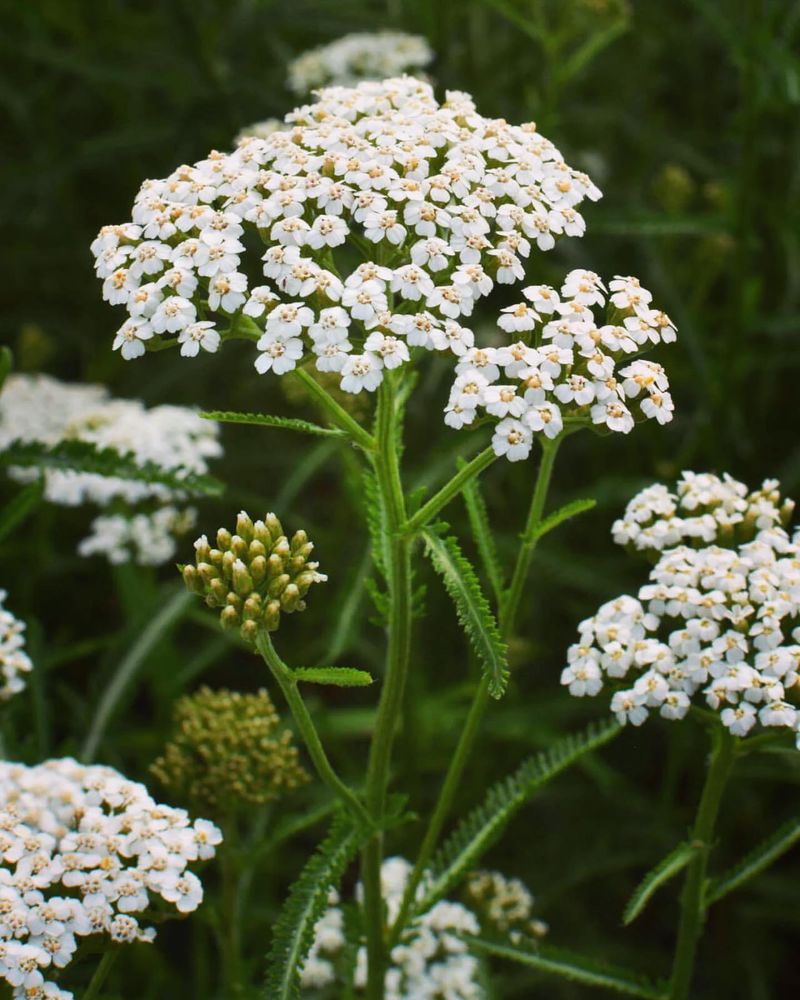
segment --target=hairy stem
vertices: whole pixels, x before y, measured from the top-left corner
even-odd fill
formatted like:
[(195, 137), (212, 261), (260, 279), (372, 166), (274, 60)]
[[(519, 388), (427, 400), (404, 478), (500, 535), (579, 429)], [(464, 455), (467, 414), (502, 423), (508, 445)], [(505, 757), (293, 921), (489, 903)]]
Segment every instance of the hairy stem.
[(735, 739), (720, 724), (713, 729), (712, 746), (705, 783), (698, 808), (692, 833), (692, 840), (697, 849), (687, 869), (681, 899), (681, 912), (669, 991), (669, 1000), (689, 1000), (696, 950), (705, 919), (705, 889), (707, 867), (719, 807), (735, 754)]
[[(377, 448), (372, 458), (383, 508), (382, 529), (383, 556), (385, 560), (389, 602), (389, 615), (386, 666), (369, 757), (366, 788), (367, 809), (378, 824), (383, 820), (390, 769), (392, 748), (401, 711), (408, 666), (411, 628), (411, 579), (410, 556), (411, 540), (400, 532), (406, 521), (405, 504), (399, 470), (396, 396), (393, 375), (388, 372), (379, 390), (376, 423)], [(362, 879), (367, 940), (368, 975), (367, 1000), (383, 1000), (386, 953), (384, 914), (380, 878), (383, 849), (382, 837), (378, 832), (367, 843), (362, 853)]]
[[(463, 772), (472, 751), (489, 699), (489, 686), (487, 677), (482, 677), (472, 701), (467, 718), (449, 767), (404, 894), (400, 909), (390, 935), (390, 945), (396, 943), (411, 914), (418, 886), (432, 857), (462, 778)], [(512, 636), (521, 598), (538, 538), (537, 530), (542, 520), (554, 462), (561, 438), (551, 441), (543, 439), (541, 460), (522, 539), (510, 584), (501, 601), (498, 616), (501, 633), (506, 641)]]
[(492, 447), (488, 446), (460, 469), (456, 475), (416, 512), (413, 516), (408, 519), (401, 529), (404, 534), (412, 534), (424, 527), (473, 479), (495, 461), (497, 457)]
[(373, 825), (369, 815), (354, 793), (338, 776), (329, 761), (311, 717), (299, 692), (297, 682), (288, 666), (282, 661), (273, 645), (269, 634), (264, 628), (258, 631), (256, 643), (258, 649), (282, 691), (319, 776), (354, 817), (362, 824)]
[(324, 388), (313, 376), (301, 368), (296, 368), (293, 374), (304, 386), (329, 415), (333, 423), (341, 429), (347, 432), (354, 442), (366, 451), (372, 452), (376, 445), (373, 438)]

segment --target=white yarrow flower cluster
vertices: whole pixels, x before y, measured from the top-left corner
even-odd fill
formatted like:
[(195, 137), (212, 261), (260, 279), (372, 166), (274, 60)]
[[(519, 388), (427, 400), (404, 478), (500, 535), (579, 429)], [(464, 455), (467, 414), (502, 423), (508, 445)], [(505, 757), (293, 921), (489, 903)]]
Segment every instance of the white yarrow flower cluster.
[(722, 477), (709, 473), (697, 473), (684, 471), (673, 493), (664, 484), (654, 484), (644, 489), (629, 502), (622, 518), (613, 523), (612, 532), (615, 542), (646, 552), (659, 552), (683, 542), (687, 544), (706, 544), (733, 539), (752, 538), (756, 531), (775, 526), (787, 527), (794, 508), (794, 501), (780, 499), (778, 480), (765, 480), (760, 490), (750, 492), (747, 486), (726, 474)]
[(496, 454), (515, 462), (529, 457), (535, 434), (552, 439), (559, 435), (567, 424), (585, 423), (610, 432), (629, 433), (638, 419), (653, 419), (662, 425), (672, 419), (674, 409), (667, 376), (661, 365), (638, 356), (653, 345), (675, 341), (675, 327), (666, 315), (652, 307), (652, 295), (633, 277), (616, 277), (609, 283), (610, 297), (601, 279), (591, 271), (574, 270), (568, 274), (559, 293), (549, 286), (531, 286), (522, 290), (527, 301), (503, 309), (497, 325), (516, 342), (500, 347), (461, 346), (445, 417), (446, 424), (457, 429), (473, 423), (478, 416), (488, 415), (496, 421), (492, 444)]
[[(207, 474), (210, 460), (222, 454), (217, 423), (203, 420), (196, 411), (186, 407), (164, 405), (148, 408), (138, 401), (111, 398), (104, 388), (94, 385), (64, 383), (48, 376), (15, 374), (6, 379), (0, 399), (0, 451), (16, 442), (54, 446), (64, 441), (78, 440), (131, 457), (138, 465), (152, 464), (164, 470), (195, 474)], [(186, 498), (184, 492), (160, 484), (69, 470), (45, 469), (45, 499), (62, 506), (76, 506), (87, 502), (101, 507), (122, 506), (126, 512), (96, 518), (90, 536), (78, 547), (82, 554), (102, 553), (113, 562), (123, 562), (132, 557), (142, 563), (159, 563), (171, 559), (176, 552), (174, 535), (188, 530), (194, 523), (194, 510), (178, 510), (173, 504)], [(10, 475), (19, 482), (30, 481), (40, 474), (39, 470), (10, 467)], [(142, 503), (162, 505), (153, 511), (131, 515), (129, 508)]]
[(303, 96), (318, 88), (333, 85), (350, 85), (366, 80), (377, 80), (399, 76), (405, 73), (415, 75), (432, 62), (435, 54), (424, 37), (397, 31), (352, 33), (303, 53), (289, 64), (287, 85), (295, 94)]
[(155, 928), (142, 926), (140, 915), (160, 900), (184, 915), (194, 911), (204, 898), (201, 882), (189, 868), (190, 863), (211, 858), (222, 838), (219, 829), (206, 820), (191, 821), (186, 811), (155, 803), (145, 788), (108, 767), (85, 766), (68, 757), (34, 766), (0, 762), (0, 851), (4, 862), (0, 872), (0, 977), (12, 987), (14, 998), (71, 1000), (73, 993), (60, 989), (54, 981), (73, 958), (81, 938), (100, 934), (116, 944), (155, 938)]
[[(416, 919), (404, 933), (401, 941), (392, 950), (385, 980), (386, 1000), (435, 1000), (440, 997), (449, 1000), (480, 1000), (485, 996), (479, 982), (477, 959), (469, 953), (462, 935), (479, 934), (480, 927), (474, 914), (462, 904), (442, 900)], [(329, 896), (330, 906), (316, 925), (313, 944), (301, 974), (301, 986), (307, 991), (320, 990), (337, 982), (336, 959), (345, 947), (344, 916), (336, 892)], [(384, 860), (381, 871), (382, 896), (390, 923), (396, 918), (412, 867), (404, 858), (395, 857)], [(366, 949), (361, 946), (356, 957), (355, 988), (361, 990), (366, 984)], [(357, 898), (361, 898), (361, 884), (356, 889)]]
[(7, 596), (7, 591), (0, 589), (0, 701), (4, 701), (23, 690), (26, 685), (22, 675), (29, 673), (32, 669), (32, 663), (25, 651), (25, 642), (24, 638), (25, 624), (4, 607)]
[[(651, 521), (672, 517), (671, 507), (693, 511), (693, 517), (711, 516), (719, 533), (726, 532), (730, 544), (708, 544), (692, 530), (687, 534), (696, 547), (686, 545), (680, 524), (675, 529), (676, 545), (664, 549), (637, 597), (622, 596), (603, 605), (595, 615), (579, 624), (579, 642), (571, 647), (561, 681), (576, 696), (596, 696), (609, 681), (626, 684), (614, 692), (610, 706), (620, 722), (641, 725), (653, 711), (672, 721), (685, 717), (694, 699), (717, 713), (732, 734), (743, 737), (755, 727), (786, 727), (800, 733), (800, 713), (795, 706), (800, 659), (800, 530), (792, 538), (784, 527), (776, 484), (769, 482), (761, 492), (752, 494), (735, 481), (685, 474), (677, 497), (655, 487), (638, 495), (635, 510), (641, 523), (647, 524), (646, 505), (651, 502)], [(734, 538), (730, 524), (746, 532), (745, 541)], [(614, 527), (619, 541), (628, 541), (629, 533)], [(713, 513), (723, 509), (723, 516), (718, 521)]]
[(581, 235), (584, 227), (578, 204), (601, 195), (587, 176), (568, 167), (558, 150), (531, 125), (518, 126), (480, 116), (467, 94), (451, 92), (440, 105), (428, 84), (407, 77), (320, 91), (316, 101), (286, 116), (287, 129), (244, 141), (230, 154), (215, 152), (192, 166), (181, 166), (167, 179), (144, 182), (128, 224), (104, 227), (92, 245), (105, 298), (129, 313), (113, 344), (126, 359), (139, 358), (154, 339), (176, 343), (185, 357), (216, 350), (225, 336), (255, 341), (257, 371), (282, 375), (312, 360), (318, 371), (337, 373), (345, 392), (375, 391), (386, 370), (407, 364), (414, 348), (450, 352), (459, 358), (474, 345), (474, 334), (463, 322), (494, 285), (520, 281), (532, 241), (549, 250), (559, 234)]

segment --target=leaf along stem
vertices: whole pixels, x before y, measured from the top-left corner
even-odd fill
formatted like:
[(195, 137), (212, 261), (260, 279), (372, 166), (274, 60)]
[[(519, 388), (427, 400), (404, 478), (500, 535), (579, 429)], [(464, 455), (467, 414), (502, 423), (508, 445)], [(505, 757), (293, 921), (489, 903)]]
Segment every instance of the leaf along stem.
[(457, 495), (463, 490), (465, 486), (495, 461), (497, 457), (490, 445), (482, 451), (460, 469), (452, 479), (446, 484), (411, 517), (401, 526), (400, 531), (404, 534), (414, 534), (431, 522), (442, 509)]
[(314, 377), (302, 368), (296, 368), (292, 373), (314, 397), (321, 406), (325, 409), (336, 426), (348, 433), (352, 440), (367, 452), (373, 452), (376, 446), (375, 440), (327, 391)]

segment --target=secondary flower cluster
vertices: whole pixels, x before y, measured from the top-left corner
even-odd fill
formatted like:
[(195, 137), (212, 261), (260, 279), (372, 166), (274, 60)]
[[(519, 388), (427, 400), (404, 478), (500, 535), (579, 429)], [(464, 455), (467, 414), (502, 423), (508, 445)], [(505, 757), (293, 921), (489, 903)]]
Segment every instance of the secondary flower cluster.
[(117, 943), (154, 939), (156, 929), (142, 926), (138, 916), (161, 899), (184, 915), (196, 909), (204, 897), (201, 882), (188, 868), (190, 863), (211, 858), (222, 838), (219, 829), (203, 819), (192, 823), (186, 812), (156, 803), (144, 787), (108, 767), (84, 766), (68, 758), (33, 766), (0, 762), (0, 851), (4, 861), (0, 873), (0, 977), (13, 987), (15, 998), (68, 1000), (73, 996), (51, 981), (71, 962), (81, 937), (100, 934)]
[(32, 670), (32, 662), (24, 650), (25, 643), (24, 638), (25, 624), (4, 607), (8, 592), (0, 588), (0, 700), (7, 700), (24, 689), (25, 683), (22, 676)]
[(303, 53), (289, 64), (287, 85), (295, 94), (303, 96), (318, 88), (331, 85), (349, 85), (366, 80), (376, 80), (398, 76), (406, 72), (421, 70), (433, 60), (435, 55), (424, 37), (396, 31), (352, 33)]
[[(709, 517), (727, 544), (706, 544), (692, 528), (688, 533), (695, 547), (684, 544), (681, 523), (675, 526), (676, 545), (664, 549), (636, 598), (625, 595), (603, 605), (595, 615), (579, 624), (580, 641), (571, 647), (561, 680), (574, 696), (597, 696), (607, 680), (628, 682), (612, 696), (611, 708), (621, 723), (642, 724), (653, 710), (669, 720), (684, 718), (697, 694), (735, 736), (744, 736), (757, 725), (800, 730), (800, 714), (788, 698), (797, 688), (800, 665), (800, 531), (791, 537), (781, 523), (786, 509), (773, 482), (754, 494), (733, 480), (684, 475), (679, 499), (655, 488), (639, 495), (635, 509), (641, 524), (670, 518), (669, 507), (689, 509), (699, 524)], [(750, 540), (736, 541), (734, 530), (745, 530)], [(647, 517), (648, 496), (653, 504)]]
[(629, 502), (622, 517), (613, 524), (612, 531), (615, 542), (643, 552), (658, 552), (681, 543), (696, 544), (751, 540), (758, 531), (775, 526), (787, 527), (795, 506), (794, 501), (788, 499), (781, 501), (778, 480), (765, 480), (760, 490), (750, 492), (747, 486), (726, 474), (721, 478), (711, 473), (684, 472), (672, 493), (664, 484), (654, 484), (644, 489)]
[[(527, 301), (503, 309), (498, 324), (505, 333), (520, 338), (509, 346), (480, 348), (466, 343), (452, 346), (460, 354), (444, 421), (454, 429), (473, 423), (482, 412), (497, 420), (492, 443), (496, 453), (516, 462), (528, 457), (536, 433), (555, 439), (567, 423), (585, 422), (610, 431), (628, 433), (639, 418), (670, 422), (674, 409), (667, 376), (661, 365), (637, 357), (651, 346), (676, 340), (675, 328), (667, 315), (652, 306), (652, 295), (633, 277), (615, 277), (611, 282), (607, 309), (607, 289), (596, 273), (575, 269), (567, 275), (560, 293), (548, 286), (531, 286), (522, 290)], [(602, 319), (595, 316), (597, 308), (603, 311)]]
[(152, 766), (151, 771), (175, 795), (214, 817), (223, 817), (233, 810), (261, 804), (277, 798), (308, 780), (308, 775), (299, 763), (291, 731), (280, 728), (280, 719), (267, 692), (263, 690), (255, 694), (244, 694), (223, 689), (214, 691), (204, 686), (199, 691), (176, 701), (173, 713), (174, 731), (161, 756)]
[[(147, 408), (139, 400), (113, 399), (103, 387), (89, 384), (67, 384), (45, 375), (14, 374), (7, 379), (0, 395), (0, 451), (17, 442), (54, 446), (66, 441), (83, 441), (131, 458), (139, 465), (151, 464), (177, 474), (207, 474), (209, 460), (222, 454), (217, 425), (185, 407), (166, 405)], [(122, 506), (126, 512), (96, 518), (90, 535), (79, 547), (82, 554), (102, 553), (113, 562), (126, 562), (132, 557), (143, 563), (161, 563), (175, 556), (174, 534), (187, 530), (193, 523), (194, 511), (177, 509), (169, 503), (182, 500), (186, 494), (165, 485), (91, 473), (51, 468), (44, 470), (45, 498), (63, 507), (89, 503), (103, 507)], [(11, 467), (10, 474), (16, 481), (27, 482), (41, 475), (38, 469)], [(131, 506), (144, 503), (168, 506), (132, 516)]]
[[(462, 935), (479, 934), (480, 926), (474, 914), (462, 904), (442, 900), (415, 920), (392, 951), (385, 979), (386, 1000), (406, 1000), (411, 997), (423, 1000), (445, 997), (449, 1000), (480, 1000), (485, 994), (479, 983), (477, 959), (469, 953)], [(331, 892), (329, 908), (315, 926), (313, 945), (301, 973), (301, 986), (307, 990), (320, 990), (341, 980), (342, 972), (337, 963), (347, 944), (344, 928), (344, 913), (337, 893)], [(395, 857), (384, 860), (381, 870), (382, 896), (390, 923), (396, 918), (412, 866), (403, 858)], [(360, 947), (357, 954), (354, 982), (356, 989), (363, 989), (366, 983), (366, 947)], [(361, 884), (356, 887), (356, 897), (361, 898)]]
[(281, 614), (305, 610), (304, 598), (312, 585), (328, 579), (318, 571), (318, 562), (308, 561), (314, 547), (303, 530), (298, 530), (289, 541), (277, 516), (271, 513), (254, 523), (243, 510), (238, 516), (234, 535), (223, 527), (217, 532), (216, 547), (212, 547), (204, 534), (195, 543), (196, 565), (185, 565), (182, 570), (184, 582), (190, 591), (204, 597), (209, 607), (220, 608), (220, 623), (225, 630), (237, 628), (245, 641), (254, 645), (260, 626), (274, 632), (279, 628)]
[(407, 363), (414, 346), (462, 354), (473, 345), (473, 333), (460, 323), (495, 285), (521, 281), (532, 246), (550, 250), (559, 234), (582, 235), (584, 227), (578, 204), (601, 195), (587, 176), (570, 168), (554, 145), (529, 126), (480, 117), (468, 95), (451, 91), (440, 105), (428, 84), (406, 77), (321, 91), (316, 102), (287, 115), (286, 128), (263, 138), (247, 138), (230, 154), (215, 152), (192, 166), (181, 166), (166, 179), (145, 181), (135, 201), (131, 223), (104, 227), (92, 245), (105, 299), (129, 312), (113, 343), (125, 359), (140, 357), (153, 340), (178, 344), (184, 357), (217, 350), (223, 337), (243, 337), (255, 341), (257, 371), (284, 374), (311, 358), (320, 372), (336, 372), (345, 392), (375, 391), (387, 370)]
[(539, 939), (546, 935), (548, 928), (543, 921), (533, 918), (534, 897), (521, 880), (514, 878), (508, 878), (498, 871), (482, 871), (469, 874), (466, 885), (466, 895), (471, 906), (476, 912), (484, 925), (488, 924), (516, 944), (524, 940)]

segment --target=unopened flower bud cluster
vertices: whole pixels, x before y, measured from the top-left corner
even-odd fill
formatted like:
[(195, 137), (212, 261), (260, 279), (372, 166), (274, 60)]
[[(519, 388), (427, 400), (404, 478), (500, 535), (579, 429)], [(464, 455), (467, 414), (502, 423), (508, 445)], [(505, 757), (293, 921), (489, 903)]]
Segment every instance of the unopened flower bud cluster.
[(303, 530), (298, 530), (289, 541), (276, 515), (269, 513), (264, 519), (253, 522), (245, 512), (239, 512), (234, 534), (223, 528), (217, 532), (216, 545), (212, 546), (204, 534), (195, 543), (196, 565), (187, 565), (182, 569), (184, 581), (190, 591), (204, 597), (209, 607), (220, 608), (220, 622), (224, 629), (238, 629), (245, 642), (254, 644), (260, 627), (274, 632), (279, 628), (281, 614), (305, 610), (305, 597), (313, 584), (326, 581), (327, 577), (318, 572), (318, 562), (308, 561), (314, 547)]
[(155, 928), (142, 925), (141, 913), (154, 908), (158, 899), (184, 915), (196, 909), (203, 897), (202, 885), (188, 865), (211, 858), (222, 838), (218, 828), (204, 819), (192, 822), (185, 811), (156, 803), (144, 787), (108, 767), (84, 766), (67, 757), (33, 766), (0, 762), (0, 852), (4, 861), (0, 873), (0, 977), (12, 987), (14, 998), (71, 1000), (73, 993), (59, 988), (56, 981), (75, 956), (81, 937), (102, 936), (117, 944), (155, 938)]
[[(475, 914), (460, 903), (442, 900), (414, 920), (404, 933), (401, 941), (392, 949), (385, 979), (386, 1000), (445, 997), (449, 1000), (481, 1000), (486, 995), (480, 984), (478, 960), (470, 953), (462, 935), (479, 934), (480, 926)], [(301, 974), (301, 987), (310, 992), (324, 989), (338, 983), (337, 961), (347, 944), (344, 929), (344, 916), (338, 894), (332, 892), (328, 910), (316, 924), (313, 944)], [(412, 867), (404, 858), (394, 857), (384, 860), (381, 870), (382, 897), (390, 924), (397, 916)], [(357, 954), (354, 984), (359, 991), (365, 987), (367, 966), (366, 948), (361, 946)], [(356, 888), (356, 898), (361, 902), (362, 890), (359, 882)]]
[(722, 478), (712, 473), (687, 472), (682, 474), (673, 493), (664, 484), (654, 484), (641, 491), (628, 503), (623, 517), (614, 523), (612, 531), (615, 542), (643, 552), (656, 553), (684, 542), (691, 545), (750, 540), (761, 530), (775, 526), (788, 527), (795, 505), (792, 500), (781, 500), (778, 480), (766, 480), (758, 491), (749, 491), (747, 486), (726, 474)]
[(23, 690), (25, 686), (23, 676), (32, 670), (32, 663), (25, 651), (25, 642), (24, 638), (25, 624), (4, 607), (7, 596), (7, 591), (0, 589), (0, 700), (4, 701)]
[(424, 37), (397, 31), (352, 33), (303, 53), (289, 64), (287, 85), (295, 94), (303, 96), (320, 87), (332, 85), (349, 85), (366, 80), (378, 80), (397, 76), (409, 72), (413, 75), (433, 61), (434, 53)]
[(534, 897), (521, 880), (507, 877), (496, 871), (478, 871), (469, 875), (466, 885), (466, 895), (471, 906), (478, 914), (483, 924), (491, 926), (514, 942), (541, 938), (547, 933), (548, 927), (543, 921), (533, 918)]
[(444, 421), (457, 429), (486, 414), (496, 421), (492, 444), (496, 454), (515, 462), (528, 458), (535, 434), (555, 439), (567, 423), (586, 423), (608, 431), (629, 433), (638, 419), (656, 419), (661, 425), (671, 420), (674, 409), (667, 376), (661, 365), (637, 357), (650, 346), (675, 341), (675, 327), (666, 315), (652, 307), (652, 295), (633, 277), (616, 277), (611, 282), (608, 308), (606, 287), (596, 273), (576, 269), (568, 274), (560, 292), (548, 286), (531, 286), (522, 290), (527, 301), (502, 309), (499, 327), (518, 341), (506, 347), (453, 346), (460, 355)]
[[(596, 696), (609, 681), (626, 685), (613, 694), (610, 707), (620, 722), (641, 725), (653, 711), (670, 720), (684, 718), (693, 702), (718, 712), (722, 723), (735, 735), (744, 736), (756, 727), (784, 727), (800, 732), (800, 714), (795, 706), (800, 659), (800, 531), (791, 536), (781, 524), (785, 509), (775, 483), (768, 483), (760, 493), (750, 494), (732, 481), (684, 475), (683, 482), (691, 485), (681, 494), (703, 498), (704, 504), (688, 503), (701, 519), (707, 511), (717, 511), (720, 492), (744, 502), (742, 510), (727, 513), (720, 533), (731, 533), (728, 518), (738, 513), (743, 516), (733, 524), (737, 530), (749, 523), (750, 540), (721, 545), (698, 543), (695, 534), (690, 535), (697, 548), (680, 543), (663, 551), (636, 597), (625, 595), (603, 605), (595, 615), (579, 624), (579, 642), (571, 647), (561, 680), (575, 696)], [(663, 491), (651, 490), (654, 517), (662, 517), (668, 506)], [(646, 501), (640, 493), (637, 513), (644, 515)]]
[(174, 731), (161, 756), (152, 766), (152, 773), (177, 797), (215, 817), (223, 817), (233, 811), (270, 801), (306, 782), (309, 776), (299, 763), (291, 732), (281, 728), (280, 719), (267, 692), (263, 690), (255, 694), (244, 694), (223, 689), (214, 690), (204, 687), (194, 694), (177, 700), (174, 710)]
[[(222, 454), (217, 423), (203, 420), (196, 411), (185, 407), (166, 405), (148, 408), (136, 400), (113, 399), (103, 387), (89, 384), (68, 384), (44, 375), (13, 374), (5, 381), (0, 398), (0, 451), (15, 442), (55, 445), (68, 440), (83, 441), (133, 459), (138, 465), (153, 464), (166, 471), (193, 474), (207, 474), (210, 460)], [(160, 484), (70, 470), (46, 469), (44, 475), (46, 500), (65, 507), (89, 503), (102, 507), (123, 506), (126, 512), (103, 515), (93, 520), (91, 534), (78, 546), (82, 555), (101, 554), (114, 563), (133, 560), (147, 564), (160, 564), (175, 556), (175, 536), (191, 528), (195, 511), (175, 508), (174, 503), (185, 498), (183, 493)], [(41, 475), (37, 469), (11, 467), (10, 474), (16, 481), (27, 482)], [(166, 506), (136, 513), (129, 509), (138, 504)]]
[[(407, 364), (413, 347), (463, 354), (474, 342), (473, 332), (461, 323), (494, 285), (520, 282), (533, 245), (547, 251), (560, 234), (581, 236), (585, 227), (577, 206), (601, 195), (587, 176), (569, 167), (553, 144), (538, 133), (534, 124), (515, 126), (479, 115), (469, 95), (451, 91), (440, 105), (428, 84), (407, 77), (320, 91), (315, 102), (288, 114), (284, 130), (245, 140), (231, 154), (212, 152), (206, 159), (142, 186), (129, 223), (104, 227), (92, 245), (105, 299), (129, 312), (113, 344), (126, 359), (140, 357), (152, 340), (178, 344), (184, 357), (217, 350), (223, 336), (254, 341), (256, 370), (281, 375), (310, 360), (320, 372), (336, 372), (345, 392), (375, 391), (388, 370)], [(251, 260), (256, 241), (260, 260)]]

